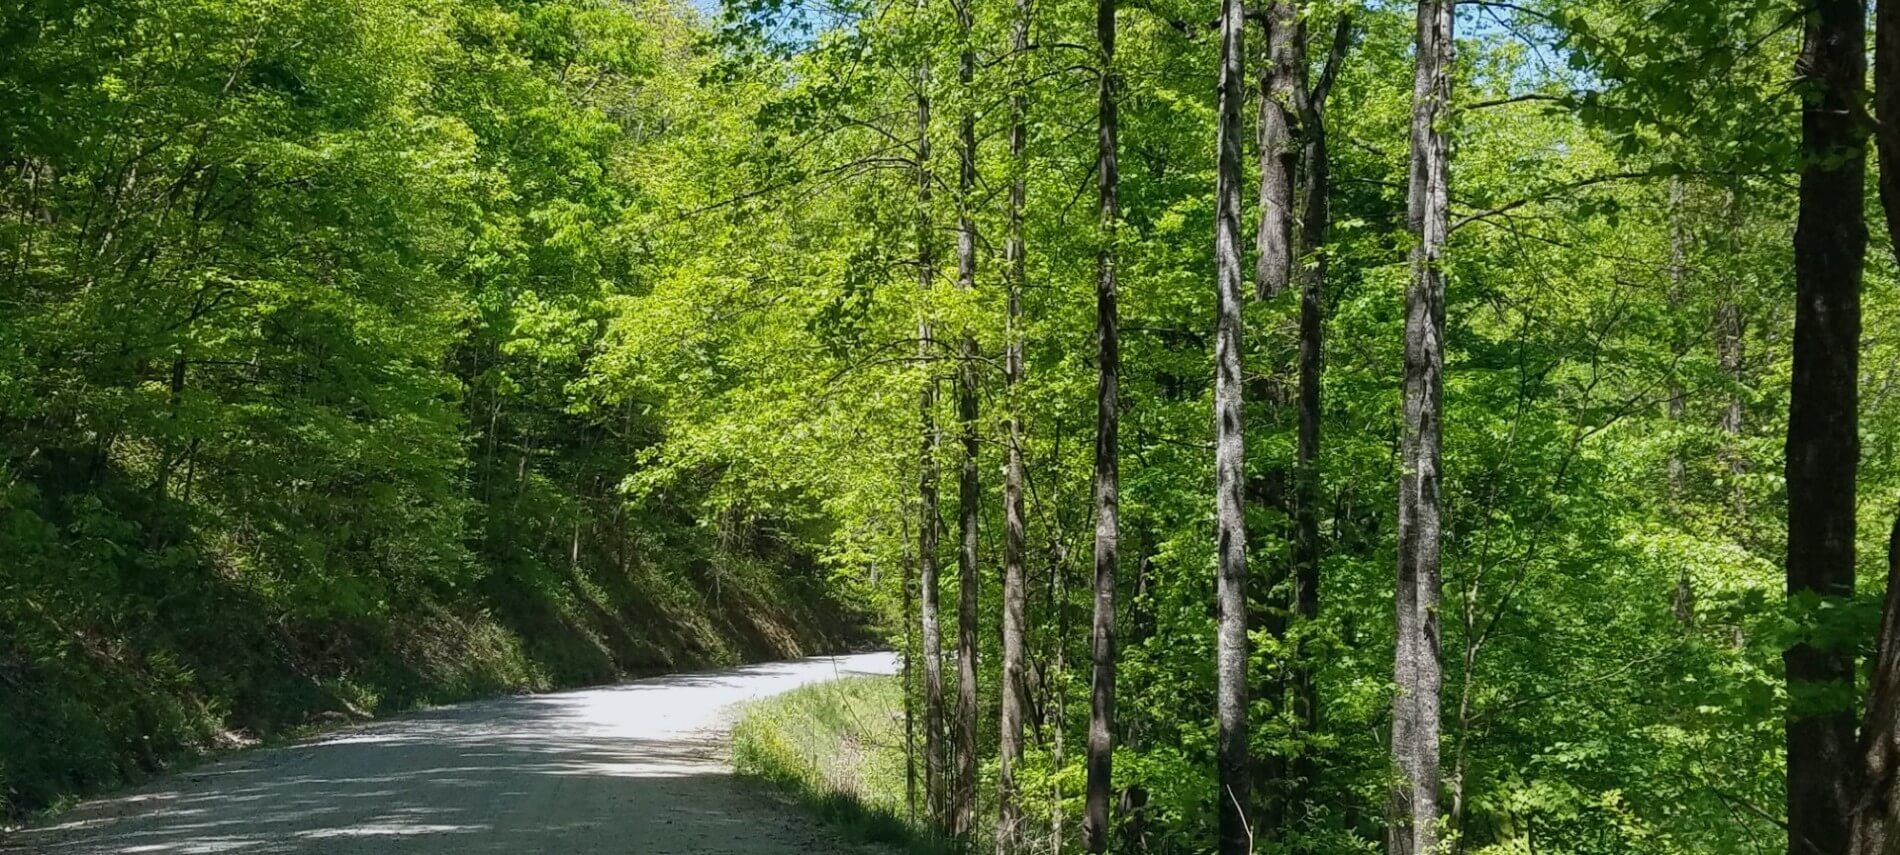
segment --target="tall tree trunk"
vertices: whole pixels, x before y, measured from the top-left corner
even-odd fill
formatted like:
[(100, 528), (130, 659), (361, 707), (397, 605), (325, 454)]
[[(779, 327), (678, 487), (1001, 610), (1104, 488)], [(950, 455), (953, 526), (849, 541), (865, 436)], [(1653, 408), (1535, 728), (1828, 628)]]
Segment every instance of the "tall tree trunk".
[[(945, 816), (945, 709), (940, 601), (940, 565), (938, 557), (939, 529), (937, 448), (940, 438), (934, 415), (937, 393), (935, 378), (927, 378), (920, 399), (920, 412), (923, 420), (919, 480), (920, 508), (919, 533), (920, 623), (923, 651), (925, 710), (925, 792), (928, 811), (933, 821), (941, 823)], [(928, 348), (931, 331), (927, 320), (919, 331), (921, 340)], [(932, 358), (926, 351), (925, 364)]]
[[(1859, 770), (1860, 797), (1852, 807), (1852, 834), (1851, 855), (1891, 855), (1900, 848), (1900, 517), (1896, 517), (1888, 547), (1888, 579), (1876, 657), (1869, 684), (1865, 716), (1860, 739), (1862, 764)], [(1888, 169), (1883, 165), (1883, 180)]]
[(1022, 290), (1027, 277), (1023, 225), (1026, 191), (1027, 78), (1019, 70), (1027, 55), (1031, 13), (1030, 0), (1017, 0), (1012, 47), (1019, 68), (1010, 101), (1009, 147), (1013, 173), (1009, 193), (1006, 245), (1007, 322), (1005, 363), (1008, 408), (1004, 509), (1005, 530), (1001, 628), (1002, 675), (999, 738), (997, 853), (1011, 855), (1022, 847), (1022, 815), (1015, 767), (1023, 757), (1025, 674), (1025, 535), (1023, 425), (1018, 394), (1023, 377)]
[[(1668, 190), (1668, 212), (1670, 232), (1669, 294), (1668, 299), (1671, 312), (1680, 312), (1687, 300), (1687, 257), (1689, 242), (1685, 208), (1686, 188), (1683, 178), (1676, 176), (1670, 179)], [(1682, 505), (1687, 493), (1687, 474), (1678, 439), (1673, 439), (1666, 463), (1669, 514), (1678, 525), (1682, 519)], [(1694, 600), (1688, 562), (1682, 562), (1672, 597), (1672, 611), (1679, 624), (1685, 627), (1692, 625)], [(1685, 416), (1687, 393), (1679, 373), (1672, 369), (1666, 410), (1674, 436), (1678, 436)], [(1690, 346), (1681, 336), (1675, 334), (1672, 348), (1678, 365)]]
[[(952, 833), (968, 837), (975, 829), (977, 726), (977, 664), (978, 518), (980, 491), (976, 459), (979, 452), (977, 381), (978, 348), (973, 333), (966, 329), (961, 337), (957, 385), (957, 404), (962, 450), (959, 480), (959, 523), (958, 684), (956, 706), (956, 763)], [(974, 291), (976, 233), (972, 198), (976, 182), (975, 119), (972, 106), (975, 53), (972, 41), (971, 0), (963, 0), (955, 6), (962, 45), (959, 61), (959, 82), (964, 99), (958, 132), (959, 176), (957, 202), (959, 219), (957, 247), (958, 289)]]
[[(1685, 185), (1681, 176), (1672, 176), (1668, 182), (1667, 212), (1669, 227), (1669, 279), (1668, 304), (1672, 314), (1682, 312), (1686, 298), (1688, 234), (1685, 225)], [(1671, 516), (1679, 516), (1687, 486), (1685, 464), (1682, 458), (1679, 441), (1673, 441), (1665, 464)], [(1685, 414), (1686, 392), (1679, 373), (1672, 371), (1666, 408), (1672, 429), (1679, 430)], [(1672, 352), (1678, 363), (1689, 348), (1682, 335), (1672, 335)]]
[(924, 657), (925, 727), (925, 800), (932, 823), (940, 827), (946, 818), (945, 726), (940, 615), (938, 474), (937, 451), (941, 437), (936, 422), (937, 384), (930, 302), (935, 278), (931, 208), (929, 71), (927, 61), (919, 63), (916, 85), (917, 156), (916, 165), (917, 196), (916, 229), (918, 274), (922, 305), (919, 324), (919, 360), (926, 374), (920, 395), (921, 442), (919, 474), (920, 517), (919, 526), (920, 628)]
[[(1320, 610), (1320, 571), (1323, 549), (1319, 525), (1321, 432), (1323, 408), (1324, 330), (1324, 289), (1327, 266), (1326, 244), (1330, 233), (1330, 161), (1325, 119), (1325, 102), (1351, 40), (1351, 16), (1342, 16), (1337, 25), (1319, 81), (1307, 88), (1302, 78), (1302, 170), (1299, 281), (1301, 289), (1300, 325), (1298, 442), (1295, 474), (1294, 607), (1302, 631), (1295, 649), (1291, 679), (1296, 716), (1305, 735), (1319, 733), (1319, 702), (1310, 651), (1304, 642)], [(1293, 767), (1295, 810), (1316, 787), (1319, 768), (1310, 751), (1302, 751)], [(1297, 63), (1303, 71), (1306, 63), (1303, 49)]]
[[(1259, 75), (1258, 156), (1259, 172), (1255, 284), (1258, 299), (1275, 298), (1289, 286), (1301, 247), (1294, 243), (1295, 170), (1303, 150), (1298, 144), (1294, 116), (1304, 116), (1305, 88), (1305, 27), (1293, 0), (1272, 0), (1257, 14), (1268, 51)], [(1256, 790), (1262, 805), (1257, 824), (1268, 828), (1284, 828), (1290, 820), (1294, 778), (1287, 750), (1253, 759)], [(1285, 576), (1268, 581), (1266, 628), (1277, 642), (1287, 644), (1298, 593), (1297, 584), (1283, 589), (1279, 581), (1293, 577), (1298, 568), (1289, 566)], [(1253, 484), (1254, 500), (1282, 511), (1297, 530), (1296, 496), (1289, 494), (1285, 469), (1275, 467)], [(1277, 705), (1289, 710), (1296, 702), (1291, 670), (1270, 677), (1264, 689)], [(1256, 400), (1272, 400), (1279, 411), (1288, 391), (1265, 373), (1256, 376), (1248, 393)], [(1298, 540), (1296, 530), (1286, 531), (1288, 541)]]
[(1214, 400), (1217, 544), (1217, 768), (1218, 784), (1220, 855), (1242, 855), (1251, 851), (1252, 835), (1246, 816), (1250, 800), (1248, 776), (1246, 550), (1244, 515), (1244, 440), (1242, 374), (1242, 259), (1240, 229), (1241, 118), (1245, 12), (1242, 0), (1221, 0), (1215, 247), (1217, 304)]
[[(1858, 770), (1861, 797), (1851, 810), (1851, 855), (1891, 855), (1900, 849), (1900, 516), (1896, 517), (1889, 541), (1887, 586), (1876, 655), (1869, 682), (1865, 716), (1860, 733), (1861, 766)], [(1900, 235), (1900, 135), (1893, 131), (1900, 118), (1900, 3), (1878, 2), (1875, 13), (1875, 117), (1884, 130), (1876, 139), (1880, 167), (1877, 183), (1890, 239)], [(1899, 258), (1900, 243), (1890, 243)]]
[[(1744, 405), (1742, 391), (1745, 387), (1745, 320), (1736, 287), (1731, 283), (1729, 291), (1716, 306), (1714, 333), (1718, 363), (1729, 385), (1729, 392), (1718, 425), (1724, 436), (1720, 455), (1726, 467), (1732, 507), (1730, 529), (1745, 533), (1748, 511), (1747, 490), (1743, 478), (1748, 468), (1748, 460), (1742, 444), (1744, 429)], [(1739, 255), (1743, 248), (1739, 239), (1733, 236), (1740, 234), (1740, 189), (1730, 189), (1725, 198), (1726, 217), (1729, 225), (1731, 251)]]
[[(1792, 601), (1851, 598), (1855, 580), (1855, 502), (1858, 455), (1857, 394), (1861, 280), (1867, 236), (1861, 205), (1864, 182), (1863, 127), (1856, 115), (1864, 82), (1865, 8), (1861, 0), (1817, 0), (1808, 18), (1797, 73), (1809, 83), (1802, 114), (1803, 165), (1795, 240), (1796, 307), (1786, 464), (1788, 502), (1787, 595)], [(1789, 855), (1833, 855), (1847, 850), (1854, 779), (1856, 717), (1850, 708), (1823, 700), (1855, 682), (1852, 650), (1802, 637), (1783, 654), (1791, 704), (1786, 725)]]
[(1448, 148), (1443, 129), (1449, 101), (1452, 54), (1452, 0), (1419, 0), (1407, 220), (1415, 242), (1406, 309), (1396, 605), (1395, 695), (1391, 747), (1402, 776), (1391, 794), (1387, 850), (1395, 855), (1428, 855), (1435, 851), (1439, 763), (1441, 661), (1439, 631), (1441, 520), (1441, 421), (1445, 300), (1442, 257), (1448, 230)]
[(1745, 364), (1744, 321), (1741, 308), (1734, 296), (1724, 298), (1716, 307), (1715, 332), (1718, 364), (1731, 386), (1718, 425), (1723, 434), (1721, 454), (1730, 482), (1730, 492), (1733, 527), (1739, 530), (1745, 527), (1748, 506), (1746, 489), (1743, 478), (1747, 471), (1747, 460), (1742, 445), (1745, 424), (1742, 394), (1745, 378)]
[(1118, 557), (1118, 487), (1119, 343), (1115, 246), (1118, 211), (1118, 75), (1115, 68), (1116, 0), (1098, 0), (1096, 22), (1102, 70), (1098, 89), (1098, 185), (1099, 245), (1097, 254), (1096, 321), (1098, 384), (1093, 493), (1095, 521), (1094, 555), (1091, 704), (1087, 750), (1084, 837), (1089, 852), (1106, 852), (1109, 838), (1109, 810), (1115, 718), (1115, 591)]

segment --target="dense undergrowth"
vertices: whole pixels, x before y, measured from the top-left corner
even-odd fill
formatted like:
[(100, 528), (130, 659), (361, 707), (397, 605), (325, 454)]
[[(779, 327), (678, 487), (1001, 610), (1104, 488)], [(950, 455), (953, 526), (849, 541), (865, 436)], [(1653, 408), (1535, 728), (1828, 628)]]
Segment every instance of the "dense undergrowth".
[(751, 554), (689, 548), (690, 528), (667, 548), (638, 546), (618, 564), (589, 543), (578, 565), (527, 554), (510, 563), (475, 562), (461, 587), (429, 582), (409, 587), (375, 577), (357, 581), (375, 600), (356, 605), (302, 603), (280, 580), (239, 571), (201, 540), (160, 549), (140, 548), (145, 528), (124, 509), (100, 501), (83, 516), (62, 513), (17, 486), (7, 507), (13, 593), (0, 608), (0, 761), (0, 786), (9, 812), (16, 814), (140, 779), (210, 750), (387, 712), (503, 692), (550, 689), (686, 667), (795, 656), (845, 647), (857, 641), (859, 616), (832, 595), (814, 565), (764, 547)]
[(954, 842), (932, 836), (907, 805), (902, 686), (894, 677), (857, 676), (809, 686), (747, 705), (733, 729), (733, 762), (739, 773), (764, 781), (794, 796), (857, 841), (890, 844), (923, 855), (958, 851)]

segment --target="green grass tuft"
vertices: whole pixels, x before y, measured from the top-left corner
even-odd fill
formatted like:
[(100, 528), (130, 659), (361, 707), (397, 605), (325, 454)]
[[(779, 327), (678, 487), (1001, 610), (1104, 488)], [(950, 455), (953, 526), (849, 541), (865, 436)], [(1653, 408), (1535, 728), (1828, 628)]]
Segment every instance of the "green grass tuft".
[(732, 759), (739, 773), (786, 791), (855, 842), (886, 844), (917, 855), (946, 855), (961, 851), (956, 842), (934, 834), (915, 820), (906, 802), (902, 685), (893, 677), (848, 677), (800, 689), (746, 706), (734, 728)]

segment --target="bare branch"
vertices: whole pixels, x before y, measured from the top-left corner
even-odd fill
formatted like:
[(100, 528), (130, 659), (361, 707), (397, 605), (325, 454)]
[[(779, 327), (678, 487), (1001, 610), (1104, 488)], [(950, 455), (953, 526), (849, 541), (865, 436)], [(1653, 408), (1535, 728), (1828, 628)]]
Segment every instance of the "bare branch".
[(1464, 106), (1462, 110), (1471, 111), (1485, 109), (1513, 104), (1529, 102), (1555, 102), (1560, 103), (1570, 100), (1570, 96), (1564, 96), (1541, 93), (1528, 93), (1504, 98), (1478, 102)]

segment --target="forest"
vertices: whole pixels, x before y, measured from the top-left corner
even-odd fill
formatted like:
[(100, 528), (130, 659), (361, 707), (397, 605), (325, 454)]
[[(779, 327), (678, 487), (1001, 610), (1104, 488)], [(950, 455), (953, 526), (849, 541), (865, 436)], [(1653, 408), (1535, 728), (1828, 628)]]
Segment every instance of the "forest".
[(145, 779), (209, 753), (422, 705), (868, 645), (900, 654), (902, 821), (965, 852), (1892, 855), (1900, 850), (1900, 1), (1812, 0), (0, 0), (0, 816), (20, 817)]

